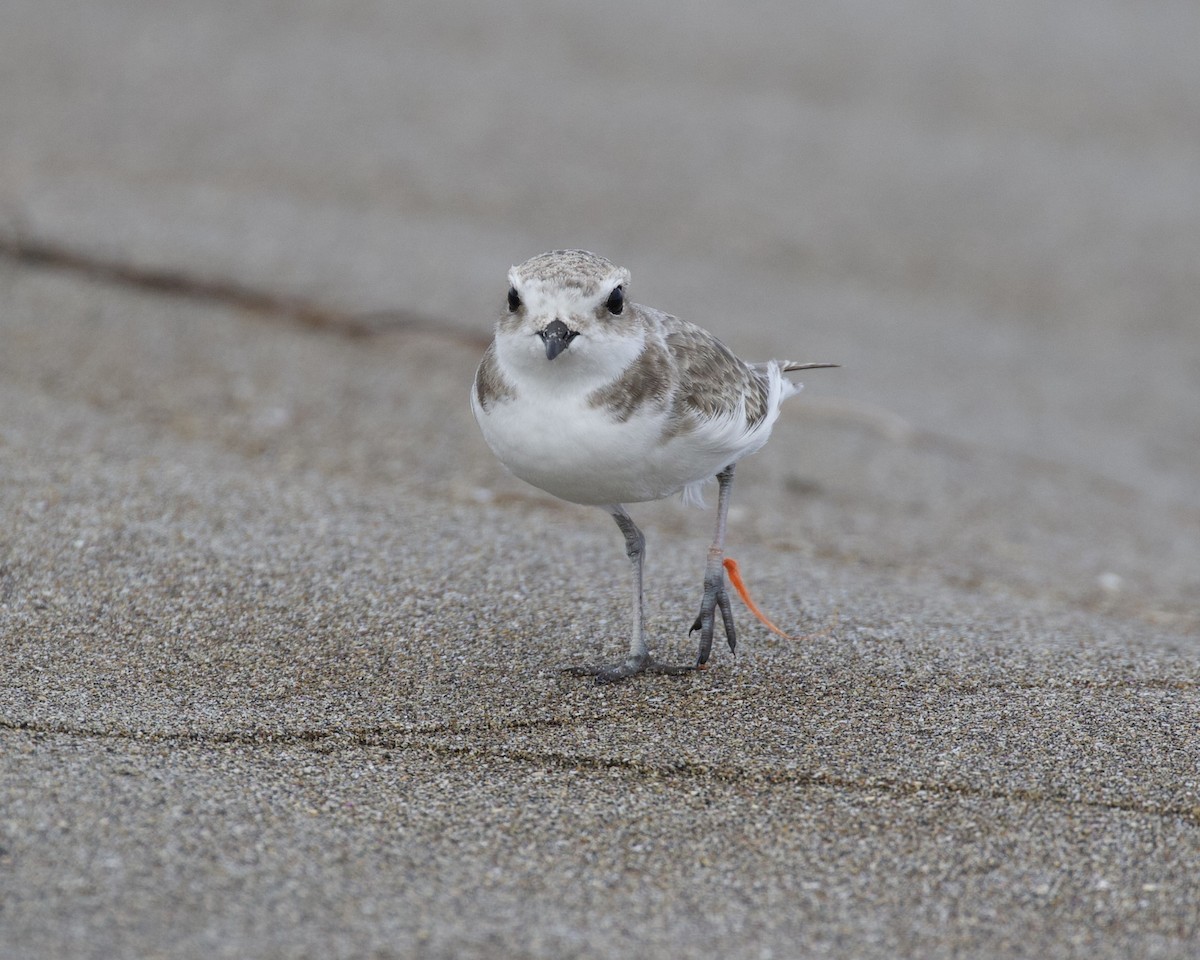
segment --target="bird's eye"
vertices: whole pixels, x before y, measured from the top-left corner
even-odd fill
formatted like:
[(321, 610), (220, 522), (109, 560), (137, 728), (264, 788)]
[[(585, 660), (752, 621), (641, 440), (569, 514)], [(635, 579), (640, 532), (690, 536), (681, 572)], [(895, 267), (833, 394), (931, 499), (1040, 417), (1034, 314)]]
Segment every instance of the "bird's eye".
[(623, 286), (616, 286), (609, 296), (606, 305), (607, 309), (613, 314), (619, 314), (623, 311), (624, 301)]
[(517, 311), (521, 305), (520, 297), (515, 287), (510, 287), (508, 294), (508, 306), (510, 311), (513, 312)]

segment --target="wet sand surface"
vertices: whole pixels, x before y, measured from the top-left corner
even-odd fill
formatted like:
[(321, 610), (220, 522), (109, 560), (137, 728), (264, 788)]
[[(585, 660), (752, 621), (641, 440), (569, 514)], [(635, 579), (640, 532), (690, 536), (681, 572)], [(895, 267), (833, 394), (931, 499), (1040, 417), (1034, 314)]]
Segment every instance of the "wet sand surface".
[[(617, 5), (102, 3), (8, 5), (0, 52), (0, 786), (0, 957), (1193, 956), (1200, 947), (1200, 321), (1200, 153), (1198, 12), (1188, 5), (1056, 4), (763, 5), (723, 12)], [(628, 573), (619, 533), (601, 512), (558, 502), (504, 474), (473, 425), (466, 393), (515, 262), (554, 246), (588, 246), (632, 270), (631, 297), (708, 326), (744, 357), (840, 361), (842, 370), (810, 372), (765, 449), (739, 467), (728, 541), (759, 603), (798, 639), (776, 638), (735, 605), (743, 638), (706, 672), (598, 688), (558, 669), (624, 651)], [(631, 507), (648, 538), (647, 601), (652, 647), (668, 659), (689, 659), (716, 489), (705, 512), (670, 502)]]

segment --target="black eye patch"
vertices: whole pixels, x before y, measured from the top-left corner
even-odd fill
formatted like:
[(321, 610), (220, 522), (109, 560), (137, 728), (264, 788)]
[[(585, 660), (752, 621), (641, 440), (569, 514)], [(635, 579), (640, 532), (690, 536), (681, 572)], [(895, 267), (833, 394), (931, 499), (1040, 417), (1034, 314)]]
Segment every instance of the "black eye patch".
[(510, 287), (508, 294), (508, 307), (511, 312), (518, 310), (521, 305), (521, 299), (515, 287)]

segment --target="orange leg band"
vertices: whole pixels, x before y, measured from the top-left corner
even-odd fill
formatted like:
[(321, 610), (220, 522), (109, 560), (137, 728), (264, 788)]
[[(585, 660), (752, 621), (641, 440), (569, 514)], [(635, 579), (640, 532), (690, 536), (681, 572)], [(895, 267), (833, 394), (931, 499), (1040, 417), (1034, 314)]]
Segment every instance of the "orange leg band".
[(724, 558), (724, 566), (729, 576), (730, 581), (746, 606), (757, 619), (770, 630), (776, 634), (786, 639), (795, 639), (773, 624), (763, 613), (750, 596), (740, 573), (739, 566), (734, 559), (728, 557)]

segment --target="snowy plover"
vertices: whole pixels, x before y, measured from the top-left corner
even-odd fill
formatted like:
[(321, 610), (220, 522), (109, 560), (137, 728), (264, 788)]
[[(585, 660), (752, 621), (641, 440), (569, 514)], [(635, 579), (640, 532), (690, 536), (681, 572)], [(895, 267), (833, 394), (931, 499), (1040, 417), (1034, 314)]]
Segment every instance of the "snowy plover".
[[(557, 250), (533, 258), (510, 270), (507, 308), (478, 369), (471, 394), (472, 409), (489, 447), (514, 475), (566, 501), (601, 507), (613, 516), (622, 533), (634, 573), (632, 638), (626, 660), (611, 666), (569, 668), (607, 683), (645, 671), (678, 674), (707, 665), (718, 611), (730, 650), (736, 647), (736, 635), (724, 577), (724, 540), (734, 466), (766, 443), (783, 401), (801, 388), (782, 375), (788, 371), (836, 365), (782, 361), (748, 364), (733, 355), (720, 341), (700, 327), (625, 299), (630, 273), (597, 255), (581, 250)], [(682, 491), (684, 502), (701, 503), (700, 488), (715, 475), (719, 485), (716, 533), (707, 557), (701, 607), (691, 631), (701, 630), (696, 665), (664, 665), (651, 659), (645, 633), (642, 572), (645, 539), (623, 504), (656, 500)]]

